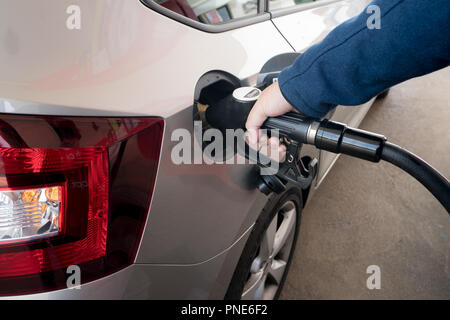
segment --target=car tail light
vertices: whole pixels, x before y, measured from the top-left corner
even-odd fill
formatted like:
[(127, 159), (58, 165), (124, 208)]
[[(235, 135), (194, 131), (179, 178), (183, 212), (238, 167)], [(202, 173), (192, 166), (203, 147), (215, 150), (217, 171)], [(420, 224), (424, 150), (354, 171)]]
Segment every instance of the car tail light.
[(0, 245), (17, 242), (24, 240), (43, 238), (48, 238), (62, 233), (62, 216), (64, 212), (62, 204), (62, 200), (65, 189), (65, 184), (58, 186), (51, 186), (43, 188), (24, 189), (0, 188)]
[(81, 282), (88, 282), (114, 272), (131, 264), (134, 260), (146, 220), (157, 170), (163, 130), (163, 120), (155, 118), (94, 118), (2, 115), (0, 122), (0, 294), (5, 295), (41, 292), (66, 287), (67, 266), (78, 265), (81, 271)]

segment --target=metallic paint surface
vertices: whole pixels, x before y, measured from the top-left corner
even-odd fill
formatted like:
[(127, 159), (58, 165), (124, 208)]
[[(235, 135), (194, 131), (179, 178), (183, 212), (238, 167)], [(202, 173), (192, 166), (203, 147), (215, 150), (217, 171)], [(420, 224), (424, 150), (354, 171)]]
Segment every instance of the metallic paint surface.
[[(181, 24), (149, 9), (137, 0), (69, 0), (52, 1), (5, 0), (0, 3), (0, 97), (88, 109), (93, 108), (110, 112), (130, 112), (137, 114), (167, 117), (191, 105), (195, 84), (202, 74), (213, 69), (224, 70), (244, 79), (255, 74), (269, 58), (277, 54), (293, 50), (269, 21), (218, 34), (209, 34)], [(71, 3), (81, 7), (81, 30), (68, 30), (66, 26), (66, 9)], [(260, 41), (259, 34), (264, 34), (266, 41)]]

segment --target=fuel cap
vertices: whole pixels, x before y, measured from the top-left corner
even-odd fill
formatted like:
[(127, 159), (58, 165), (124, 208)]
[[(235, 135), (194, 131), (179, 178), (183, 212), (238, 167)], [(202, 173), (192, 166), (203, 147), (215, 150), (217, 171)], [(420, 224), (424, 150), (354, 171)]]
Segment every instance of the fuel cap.
[(233, 91), (233, 98), (238, 101), (241, 102), (252, 102), (256, 101), (259, 97), (261, 93), (261, 90), (257, 88), (248, 86), (250, 87), (242, 87), (238, 88)]

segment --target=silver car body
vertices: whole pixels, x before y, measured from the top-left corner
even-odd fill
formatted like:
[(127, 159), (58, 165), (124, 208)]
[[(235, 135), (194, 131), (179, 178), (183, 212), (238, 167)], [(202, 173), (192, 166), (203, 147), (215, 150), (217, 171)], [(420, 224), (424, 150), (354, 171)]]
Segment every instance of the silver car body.
[[(364, 0), (324, 1), (294, 8), (293, 12), (277, 16), (258, 23), (219, 33), (204, 32), (178, 22), (150, 9), (137, 0), (1, 0), (0, 7), (0, 113), (107, 116), (159, 116), (165, 119), (165, 129), (157, 178), (149, 214), (139, 250), (134, 264), (108, 276), (82, 285), (80, 290), (66, 289), (37, 294), (12, 297), (31, 299), (219, 299), (223, 298), (250, 231), (268, 198), (257, 190), (244, 190), (245, 175), (241, 166), (225, 165), (173, 165), (170, 156), (172, 147), (171, 132), (178, 127), (193, 130), (192, 106), (194, 89), (197, 81), (206, 72), (212, 70), (224, 70), (251, 84), (255, 83), (257, 74), (265, 62), (275, 55), (295, 50), (301, 52), (320, 40), (339, 23), (359, 13), (369, 1)], [(356, 126), (362, 120), (372, 101), (361, 107), (338, 107), (332, 118)], [(304, 152), (320, 158), (319, 174), (310, 193), (309, 199), (335, 160), (335, 155), (319, 152), (313, 148), (305, 148)], [(74, 4), (81, 8), (81, 29), (72, 31), (66, 27), (67, 7)]]

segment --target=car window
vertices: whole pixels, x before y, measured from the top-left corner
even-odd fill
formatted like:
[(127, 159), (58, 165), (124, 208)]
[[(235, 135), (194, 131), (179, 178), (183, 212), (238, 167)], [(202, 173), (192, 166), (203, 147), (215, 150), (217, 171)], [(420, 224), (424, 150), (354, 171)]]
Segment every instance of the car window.
[(271, 11), (273, 10), (286, 8), (298, 5), (301, 5), (306, 3), (310, 3), (315, 2), (322, 1), (324, 0), (269, 0), (269, 8)]
[(172, 11), (196, 21), (206, 24), (214, 24), (223, 23), (231, 20), (249, 16), (255, 16), (258, 12), (258, 0), (152, 0), (156, 3)]

